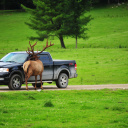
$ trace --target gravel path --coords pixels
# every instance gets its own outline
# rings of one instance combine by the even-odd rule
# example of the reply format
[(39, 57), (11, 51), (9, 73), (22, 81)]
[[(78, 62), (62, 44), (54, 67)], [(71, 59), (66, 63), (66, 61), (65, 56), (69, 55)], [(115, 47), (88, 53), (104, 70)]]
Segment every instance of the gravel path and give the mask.
[[(63, 89), (62, 87), (61, 89), (56, 87), (55, 85), (47, 86), (43, 86), (44, 90), (93, 90), (108, 89), (128, 89), (128, 84), (110, 84), (106, 85), (70, 85), (66, 88)], [(26, 91), (26, 90), (25, 86), (22, 86), (20, 90), (9, 90), (8, 86), (1, 86), (0, 88), (0, 92), (16, 91)], [(35, 91), (33, 87), (34, 86), (29, 86), (29, 90), (31, 91)], [(37, 89), (37, 91), (41, 91), (41, 89)]]

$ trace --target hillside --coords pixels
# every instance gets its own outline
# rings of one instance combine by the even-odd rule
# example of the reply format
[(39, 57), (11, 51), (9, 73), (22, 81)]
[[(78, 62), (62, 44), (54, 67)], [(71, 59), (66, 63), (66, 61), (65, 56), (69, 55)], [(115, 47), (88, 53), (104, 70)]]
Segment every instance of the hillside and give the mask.
[[(69, 37), (65, 37), (64, 41), (67, 49), (61, 49), (59, 39), (56, 37), (52, 37), (48, 39), (55, 44), (54, 47), (47, 49), (51, 54), (54, 59), (72, 59), (76, 60), (78, 67), (77, 73), (79, 78), (70, 80), (69, 84), (83, 84), (81, 85), (88, 84), (109, 84), (109, 83), (113, 84), (128, 83), (128, 43), (127, 39), (128, 31), (128, 14), (127, 3), (118, 7), (114, 6), (103, 7), (98, 8), (94, 8), (86, 15), (92, 15), (93, 19), (88, 25), (89, 31), (88, 29), (88, 34), (89, 38), (86, 40), (78, 39), (78, 49), (75, 49), (75, 39)], [(29, 41), (28, 37), (36, 34), (34, 30), (29, 29), (24, 22), (29, 20), (30, 14), (23, 12), (0, 12), (0, 42), (1, 40), (0, 47), (0, 58), (9, 52), (16, 51), (24, 51), (27, 49)], [(42, 49), (42, 45), (45, 45), (45, 41), (41, 42), (38, 42), (36, 48), (38, 47), (38, 51)], [(36, 41), (30, 41), (33, 43)]]

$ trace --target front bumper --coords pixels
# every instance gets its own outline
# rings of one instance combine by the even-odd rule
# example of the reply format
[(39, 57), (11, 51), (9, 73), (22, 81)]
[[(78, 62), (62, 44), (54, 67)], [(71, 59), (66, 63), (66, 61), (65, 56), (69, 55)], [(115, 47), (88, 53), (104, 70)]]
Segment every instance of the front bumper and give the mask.
[(0, 85), (8, 85), (9, 81), (9, 73), (0, 73)]

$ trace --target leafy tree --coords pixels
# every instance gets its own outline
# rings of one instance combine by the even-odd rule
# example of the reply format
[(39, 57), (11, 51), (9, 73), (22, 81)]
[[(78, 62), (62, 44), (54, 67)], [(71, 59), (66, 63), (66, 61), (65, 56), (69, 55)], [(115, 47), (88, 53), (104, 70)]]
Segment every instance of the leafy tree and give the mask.
[(36, 9), (31, 9), (26, 7), (22, 5), (23, 8), (32, 14), (30, 18), (30, 23), (27, 22), (26, 24), (30, 26), (30, 28), (31, 28), (37, 31), (38, 37), (31, 37), (31, 39), (34, 39), (43, 40), (49, 36), (58, 36), (61, 42), (61, 46), (65, 48), (64, 42), (63, 39), (63, 31), (61, 25), (62, 27), (64, 16), (63, 8), (64, 6), (64, 2), (61, 2), (61, 0), (55, 0), (53, 1), (49, 0), (33, 0), (33, 3), (36, 7)]
[(83, 39), (87, 38), (87, 33), (86, 35), (87, 26), (86, 28), (87, 23), (91, 20), (91, 16), (85, 16), (85, 12), (90, 10), (91, 2), (88, 0), (84, 1), (86, 0), (70, 0), (70, 5), (69, 3), (70, 7), (68, 7), (72, 10), (69, 11), (71, 14), (70, 13), (71, 17), (68, 22), (68, 19), (67, 22), (68, 25), (65, 26), (68, 26), (68, 35), (74, 37), (76, 40), (76, 49), (77, 47), (77, 38), (83, 38)]
[[(45, 40), (43, 39), (46, 38), (50, 36), (56, 36), (60, 39), (61, 47), (66, 48), (64, 42), (63, 37), (66, 36), (73, 36), (74, 38), (74, 34), (76, 36), (82, 37), (83, 34), (86, 29), (84, 29), (80, 26), (87, 23), (86, 19), (87, 18), (80, 18), (81, 15), (83, 15), (86, 6), (86, 2), (83, 2), (86, 0), (75, 0), (77, 1), (71, 0), (72, 1), (64, 0), (53, 0), (55, 1), (47, 0), (33, 0), (33, 3), (36, 7), (36, 9), (31, 9), (26, 7), (22, 5), (23, 8), (32, 14), (30, 18), (30, 22), (25, 23), (31, 27), (29, 28), (31, 28), (37, 31), (38, 37), (31, 37), (31, 39)], [(80, 5), (75, 7), (76, 3)], [(74, 6), (71, 5), (75, 2), (76, 2)], [(72, 28), (74, 28), (73, 30), (72, 32)], [(79, 8), (80, 10), (80, 11), (78, 10)]]

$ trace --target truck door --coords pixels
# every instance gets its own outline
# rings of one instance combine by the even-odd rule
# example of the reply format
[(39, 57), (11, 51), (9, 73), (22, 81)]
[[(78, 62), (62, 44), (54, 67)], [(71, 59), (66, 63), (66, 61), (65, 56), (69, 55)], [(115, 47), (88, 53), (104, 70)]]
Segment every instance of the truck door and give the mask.
[[(46, 80), (52, 80), (53, 78), (53, 62), (51, 58), (50, 58), (48, 54), (43, 54), (45, 53), (38, 55), (41, 57), (39, 59), (41, 60), (44, 66), (44, 70), (42, 74), (42, 80), (48, 81)], [(31, 76), (28, 81), (31, 82), (35, 82), (35, 76)], [(40, 77), (38, 74), (37, 79), (37, 81), (40, 81)]]
[(53, 62), (49, 56), (47, 55), (49, 54), (40, 54), (39, 56), (41, 57), (39, 58), (42, 62), (44, 66), (44, 70), (42, 74), (44, 74), (42, 76), (42, 80), (52, 80), (53, 78)]

